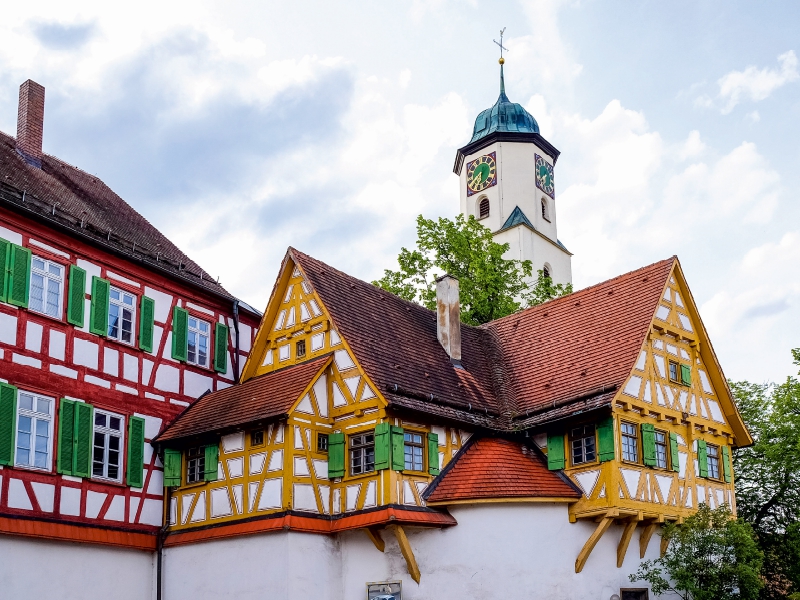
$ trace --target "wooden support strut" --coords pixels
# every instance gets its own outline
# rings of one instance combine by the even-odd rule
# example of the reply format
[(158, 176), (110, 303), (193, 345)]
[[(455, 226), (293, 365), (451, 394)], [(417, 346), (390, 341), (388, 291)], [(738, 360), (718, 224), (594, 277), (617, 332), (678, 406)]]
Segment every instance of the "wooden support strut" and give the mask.
[(385, 548), (385, 543), (381, 536), (379, 529), (373, 527), (369, 527), (364, 529), (366, 534), (380, 552), (384, 552)]
[(588, 539), (584, 545), (577, 558), (575, 564), (575, 572), (580, 573), (585, 565), (586, 562), (594, 547), (613, 522), (614, 518), (609, 516), (606, 516), (600, 520), (595, 530)]
[(651, 522), (643, 528), (640, 534), (639, 540), (640, 552), (640, 558), (644, 559), (650, 540), (653, 534), (658, 526), (658, 522)]
[(638, 522), (639, 521), (633, 519), (626, 523), (618, 545), (617, 554), (617, 567), (621, 569), (631, 539)]
[(403, 529), (400, 525), (393, 525), (392, 528), (399, 545), (402, 554), (406, 562), (408, 571), (414, 581), (419, 584), (421, 578), (421, 574), (408, 539)]

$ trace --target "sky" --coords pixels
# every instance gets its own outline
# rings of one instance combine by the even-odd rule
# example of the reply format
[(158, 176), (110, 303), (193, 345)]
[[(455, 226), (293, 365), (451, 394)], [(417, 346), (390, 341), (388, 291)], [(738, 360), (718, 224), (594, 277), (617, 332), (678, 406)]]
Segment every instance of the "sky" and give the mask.
[(511, 100), (527, 107), (561, 155), (555, 170), (559, 238), (573, 253), (573, 281), (577, 289), (677, 254), (725, 374), (734, 380), (779, 381), (796, 372), (789, 350), (800, 345), (800, 65), (800, 2), (622, 1), (349, 0), (346, 4), (320, 1), (141, 1), (134, 3), (41, 1), (6, 5), (0, 29), (0, 131), (15, 133), (18, 86), (29, 77), (46, 87), (44, 151), (98, 176), (237, 296), (260, 309), (266, 305), (283, 255), (291, 245), (355, 276), (371, 281), (395, 266), (399, 248), (415, 244), (415, 216), (452, 217), (459, 211), (458, 178), (452, 171), (456, 150), (469, 141), (476, 114), (495, 103), (499, 90), (498, 49), (493, 41), (506, 26), (506, 89)]

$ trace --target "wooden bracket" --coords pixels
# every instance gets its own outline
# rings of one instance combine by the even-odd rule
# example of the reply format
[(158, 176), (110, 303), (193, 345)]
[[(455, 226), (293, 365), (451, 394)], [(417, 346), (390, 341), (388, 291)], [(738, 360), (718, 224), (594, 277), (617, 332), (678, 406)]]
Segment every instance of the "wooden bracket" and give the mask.
[(667, 538), (663, 537), (662, 537), (660, 545), (660, 555), (663, 557), (666, 553), (669, 544), (669, 540)]
[(399, 545), (402, 554), (406, 562), (408, 571), (414, 581), (419, 584), (421, 578), (421, 574), (408, 539), (403, 529), (400, 525), (391, 525)]
[(617, 554), (617, 567), (621, 568), (631, 539), (635, 529), (638, 524), (638, 520), (632, 519), (626, 523), (618, 545)]
[(651, 522), (643, 528), (640, 534), (639, 540), (640, 552), (640, 558), (644, 559), (650, 540), (658, 525), (659, 524), (655, 522)]
[(575, 564), (575, 572), (580, 573), (585, 565), (586, 562), (594, 547), (613, 522), (614, 518), (610, 516), (606, 516), (600, 520), (595, 530), (588, 539), (584, 545), (577, 558)]
[(380, 552), (384, 552), (385, 548), (385, 543), (381, 536), (379, 529), (372, 527), (363, 529), (369, 538)]

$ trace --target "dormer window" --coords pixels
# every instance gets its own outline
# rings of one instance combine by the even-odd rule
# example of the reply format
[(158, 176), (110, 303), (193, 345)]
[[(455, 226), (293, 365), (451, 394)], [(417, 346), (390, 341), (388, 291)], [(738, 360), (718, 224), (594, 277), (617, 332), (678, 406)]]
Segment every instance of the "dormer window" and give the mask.
[(490, 204), (488, 198), (483, 198), (479, 204), (479, 218), (482, 219), (488, 217), (490, 213)]

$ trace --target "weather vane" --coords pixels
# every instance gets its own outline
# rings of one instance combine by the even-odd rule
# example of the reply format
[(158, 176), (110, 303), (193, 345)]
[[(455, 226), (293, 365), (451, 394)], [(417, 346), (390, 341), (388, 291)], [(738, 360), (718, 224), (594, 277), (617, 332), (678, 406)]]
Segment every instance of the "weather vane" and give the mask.
[(494, 40), (492, 41), (499, 46), (500, 50), (500, 57), (499, 62), (501, 65), (504, 64), (503, 51), (508, 51), (508, 49), (503, 46), (503, 36), (506, 28), (504, 27), (500, 32), (500, 41)]

